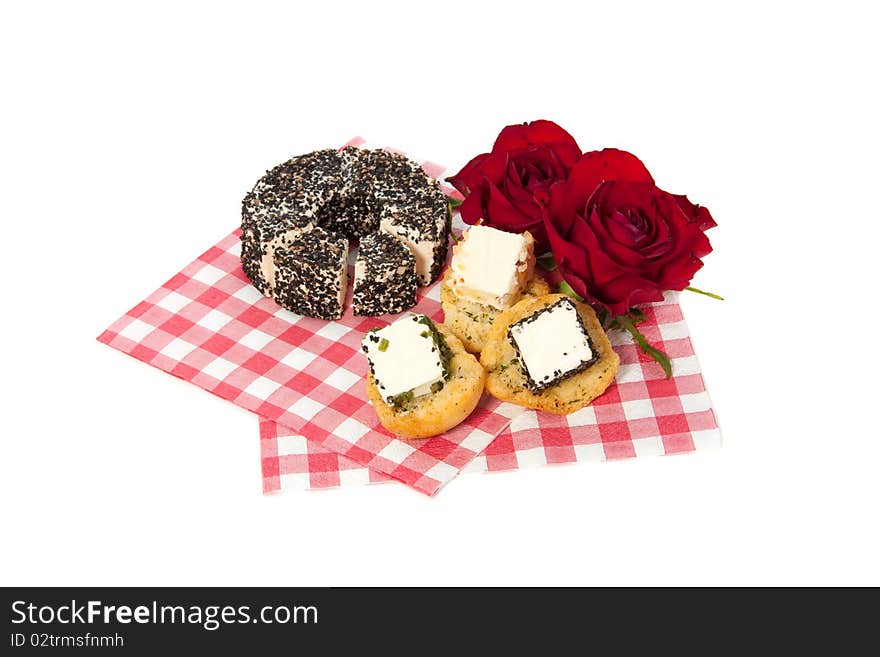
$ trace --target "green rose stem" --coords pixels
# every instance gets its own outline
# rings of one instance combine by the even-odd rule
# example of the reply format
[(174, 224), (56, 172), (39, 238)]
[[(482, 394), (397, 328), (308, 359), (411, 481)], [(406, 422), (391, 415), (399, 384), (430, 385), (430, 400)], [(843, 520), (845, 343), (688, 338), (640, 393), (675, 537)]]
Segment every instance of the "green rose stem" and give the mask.
[(723, 297), (714, 293), (702, 290), (695, 287), (690, 286), (685, 288), (685, 290), (700, 294), (719, 300), (724, 300)]
[(644, 312), (637, 308), (631, 307), (627, 313), (634, 325), (646, 321), (647, 317)]
[[(646, 317), (642, 311), (636, 308), (630, 308), (627, 314), (616, 317), (608, 324), (608, 329), (625, 330), (631, 334), (641, 351), (655, 360), (662, 367), (667, 379), (672, 377), (672, 366), (670, 360), (666, 354), (651, 345), (640, 331), (636, 328), (636, 324), (645, 321)], [(558, 292), (582, 302), (584, 301), (565, 280), (558, 284)], [(600, 323), (604, 326), (608, 316), (608, 311), (604, 307), (599, 309), (598, 315)]]
[[(658, 362), (663, 369), (667, 379), (672, 378), (672, 364), (666, 354), (651, 345), (636, 325), (647, 319), (642, 311), (637, 308), (630, 308), (626, 315), (621, 315), (611, 320), (608, 328), (626, 331), (632, 336), (642, 353), (646, 354)], [(569, 284), (561, 280), (557, 288), (559, 293), (580, 301), (584, 300)], [(600, 323), (604, 326), (609, 311), (601, 307), (598, 314)]]
[(648, 355), (660, 364), (668, 380), (672, 375), (672, 365), (667, 355), (658, 349), (649, 344), (647, 340), (636, 327), (632, 319), (627, 315), (622, 315), (615, 318), (614, 321), (618, 326), (631, 334), (642, 352)]
[(462, 203), (462, 201), (447, 195), (446, 197), (447, 203), (449, 233), (453, 241), (457, 243), (461, 240), (460, 236), (456, 235), (452, 228), (453, 213)]
[(447, 195), (447, 200), (449, 205), (452, 210), (456, 209), (464, 202), (460, 199), (458, 199), (451, 196)]
[(564, 280), (559, 282), (558, 287), (558, 293), (571, 297), (578, 301), (583, 302), (586, 300), (576, 293), (572, 287)]

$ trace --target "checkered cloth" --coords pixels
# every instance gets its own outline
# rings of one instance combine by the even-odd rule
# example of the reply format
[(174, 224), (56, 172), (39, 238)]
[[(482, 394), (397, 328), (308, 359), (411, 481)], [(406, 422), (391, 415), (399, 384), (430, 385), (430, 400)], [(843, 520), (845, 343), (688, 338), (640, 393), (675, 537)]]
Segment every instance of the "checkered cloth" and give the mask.
[[(671, 358), (674, 376), (667, 380), (659, 364), (640, 353), (628, 333), (614, 331), (609, 336), (622, 361), (614, 384), (590, 406), (568, 416), (528, 411), (515, 418), (464, 470), (468, 472), (503, 471), (538, 465), (627, 458), (639, 456), (684, 453), (721, 446), (721, 437), (678, 301), (678, 293), (668, 293), (664, 302), (644, 308), (647, 318), (639, 327), (648, 340), (665, 351)], [(264, 491), (268, 493), (297, 488), (324, 488), (357, 483), (376, 483), (389, 481), (388, 477), (332, 452), (270, 420), (260, 419), (260, 430)]]
[[(240, 230), (236, 230), (205, 252), (115, 322), (97, 338), (101, 342), (203, 388), (284, 427), (286, 433), (303, 437), (324, 450), (321, 455), (309, 456), (307, 462), (320, 470), (335, 454), (432, 495), (482, 451), (523, 409), (485, 396), (467, 420), (442, 436), (406, 442), (393, 436), (382, 427), (365, 394), (364, 375), (368, 366), (359, 341), (368, 329), (388, 325), (387, 319), (356, 317), (351, 314), (351, 290), (348, 294), (346, 314), (338, 321), (324, 321), (288, 312), (255, 289), (243, 273), (240, 261)], [(440, 320), (439, 283), (421, 289), (414, 310)], [(431, 176), (440, 177), (444, 169), (431, 163), (422, 164)], [(356, 139), (349, 144), (360, 145), (364, 140)]]

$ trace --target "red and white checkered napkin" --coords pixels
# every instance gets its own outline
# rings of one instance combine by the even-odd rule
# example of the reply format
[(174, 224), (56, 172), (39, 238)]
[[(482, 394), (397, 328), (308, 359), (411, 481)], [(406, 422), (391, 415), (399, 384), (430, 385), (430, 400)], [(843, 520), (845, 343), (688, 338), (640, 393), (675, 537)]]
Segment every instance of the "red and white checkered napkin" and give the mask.
[[(508, 470), (537, 465), (691, 452), (721, 446), (721, 437), (680, 307), (677, 293), (669, 293), (664, 302), (645, 308), (647, 320), (639, 326), (649, 341), (663, 349), (672, 359), (674, 377), (668, 381), (659, 365), (640, 353), (629, 335), (615, 330), (609, 336), (622, 360), (615, 384), (589, 406), (567, 417), (529, 410), (518, 416), (464, 470), (482, 472)], [(272, 492), (293, 488), (322, 488), (353, 483), (372, 483), (388, 481), (388, 477), (332, 452), (268, 419), (260, 419), (260, 429), (264, 490)]]
[[(238, 229), (213, 246), (114, 323), (97, 338), (102, 342), (203, 388), (284, 427), (284, 432), (301, 436), (327, 454), (339, 454), (352, 461), (431, 495), (479, 454), (523, 409), (484, 396), (476, 410), (465, 422), (444, 435), (417, 441), (406, 441), (393, 437), (381, 426), (365, 395), (366, 360), (359, 343), (366, 330), (388, 324), (386, 319), (354, 317), (351, 313), (351, 290), (348, 295), (347, 310), (342, 319), (329, 322), (298, 315), (283, 309), (255, 289), (247, 279), (240, 265), (240, 233)], [(438, 283), (420, 290), (418, 304), (411, 310), (441, 319)], [(426, 162), (423, 167), (436, 178), (443, 172), (443, 168)]]

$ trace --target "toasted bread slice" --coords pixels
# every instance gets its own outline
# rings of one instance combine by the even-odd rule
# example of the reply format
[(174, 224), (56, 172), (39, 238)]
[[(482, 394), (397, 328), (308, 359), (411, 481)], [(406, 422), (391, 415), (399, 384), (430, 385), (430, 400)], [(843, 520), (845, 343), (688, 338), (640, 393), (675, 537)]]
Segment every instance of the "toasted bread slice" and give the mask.
[[(444, 313), (444, 323), (461, 341), (468, 352), (478, 354), (482, 351), (490, 328), (495, 320), (503, 311), (490, 306), (462, 298), (453, 291), (448, 281), (452, 274), (448, 268), (441, 283), (441, 303)], [(550, 293), (550, 288), (545, 279), (538, 274), (534, 274), (523, 293), (523, 298), (536, 297)]]
[(478, 404), (483, 392), (486, 376), (485, 371), (475, 357), (467, 352), (461, 342), (445, 324), (435, 323), (436, 328), (444, 338), (453, 355), (450, 361), (450, 377), (441, 390), (418, 397), (399, 408), (388, 405), (382, 398), (374, 382), (372, 373), (368, 373), (366, 387), (367, 395), (382, 425), (388, 430), (401, 438), (410, 439), (424, 438), (441, 434), (453, 428), (465, 420)]
[[(563, 380), (539, 393), (535, 393), (529, 390), (514, 348), (508, 338), (508, 329), (510, 325), (563, 298), (561, 294), (548, 294), (542, 296), (524, 298), (510, 309), (500, 314), (491, 326), (481, 356), (481, 363), (487, 372), (486, 389), (494, 397), (523, 406), (558, 414), (569, 414), (587, 405), (604, 392), (612, 382), (618, 369), (620, 359), (613, 349), (593, 309), (587, 304), (574, 302), (595, 348), (599, 353), (599, 360), (584, 371)], [(548, 335), (547, 340), (553, 340), (553, 335)]]

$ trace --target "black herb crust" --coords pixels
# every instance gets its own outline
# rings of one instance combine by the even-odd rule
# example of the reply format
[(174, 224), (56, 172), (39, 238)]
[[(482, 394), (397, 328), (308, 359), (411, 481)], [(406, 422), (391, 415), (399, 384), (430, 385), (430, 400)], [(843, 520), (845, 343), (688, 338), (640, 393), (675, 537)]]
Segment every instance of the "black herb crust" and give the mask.
[(432, 338), (440, 353), (440, 360), (443, 371), (443, 380), (448, 381), (450, 374), (450, 364), (454, 355), (451, 349), (446, 342), (442, 334), (439, 332), (431, 319), (425, 315), (414, 315), (417, 321), (428, 326)]
[[(537, 394), (587, 369), (599, 360), (600, 355), (595, 347), (591, 337), (584, 324), (575, 304), (568, 298), (563, 298), (510, 325), (507, 332), (507, 337), (515, 352), (522, 371), (526, 380), (526, 385), (530, 391)], [(512, 332), (512, 328), (533, 322), (543, 314), (564, 304), (574, 309), (580, 331), (585, 337), (592, 354), (591, 358), (568, 371), (555, 370), (553, 377), (543, 381), (535, 381), (529, 372)], [(554, 336), (547, 336), (547, 340), (552, 340)], [(502, 371), (510, 364), (504, 364)]]

